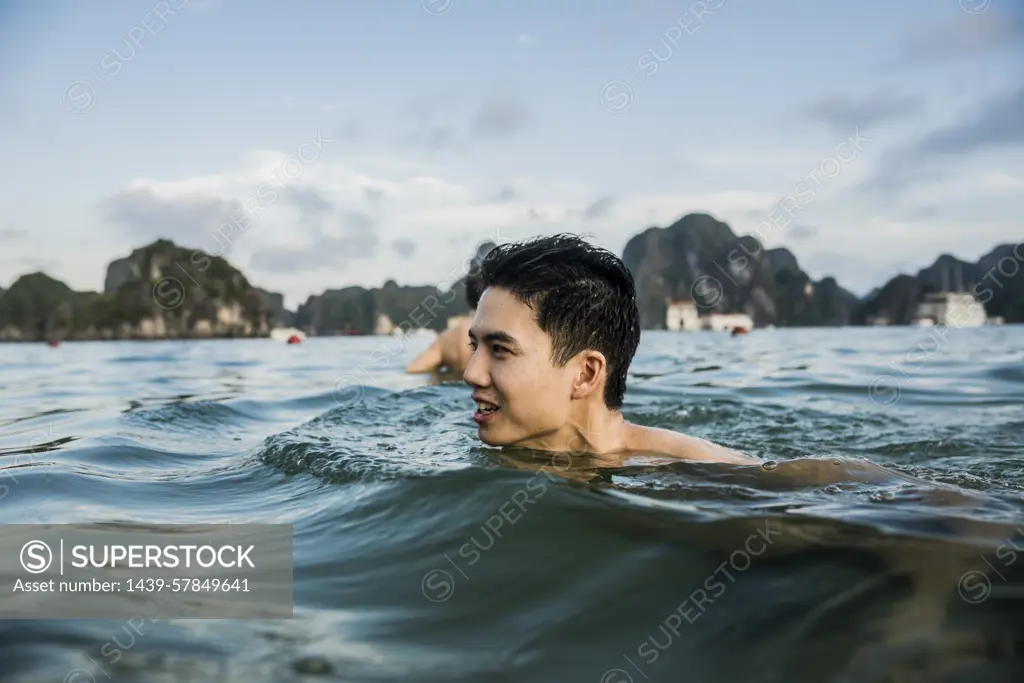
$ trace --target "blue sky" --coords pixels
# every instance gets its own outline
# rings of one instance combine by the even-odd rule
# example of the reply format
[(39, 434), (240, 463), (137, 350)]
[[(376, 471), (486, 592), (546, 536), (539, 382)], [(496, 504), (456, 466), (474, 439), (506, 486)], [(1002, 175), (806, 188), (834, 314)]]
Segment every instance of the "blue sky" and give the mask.
[[(204, 0), (66, 2), (0, 4), (0, 146), (7, 162), (0, 171), (0, 286), (39, 268), (79, 289), (102, 289), (106, 263), (160, 237), (225, 255), (259, 286), (284, 293), (290, 308), (323, 289), (354, 284), (442, 284), (478, 242), (577, 231), (620, 254), (629, 237), (652, 225), (667, 226), (686, 213), (704, 210), (729, 223), (738, 234), (754, 233), (776, 204), (817, 168), (817, 195), (783, 228), (764, 233), (768, 246), (788, 246), (811, 276), (833, 275), (856, 294), (929, 264), (942, 252), (973, 260), (997, 244), (1020, 240), (1024, 190), (1024, 88), (1024, 6), (1014, 0), (948, 0), (776, 2), (627, 0), (563, 1), (403, 0), (399, 2)], [(853, 136), (860, 149), (838, 146)]]

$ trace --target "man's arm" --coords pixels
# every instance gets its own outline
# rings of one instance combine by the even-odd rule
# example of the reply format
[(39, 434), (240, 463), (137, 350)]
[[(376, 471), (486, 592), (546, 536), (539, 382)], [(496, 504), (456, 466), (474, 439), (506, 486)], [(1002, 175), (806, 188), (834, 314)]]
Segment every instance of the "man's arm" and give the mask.
[(405, 371), (408, 374), (420, 374), (433, 372), (442, 365), (443, 360), (440, 343), (440, 338), (438, 338), (424, 351), (412, 361), (410, 362)]

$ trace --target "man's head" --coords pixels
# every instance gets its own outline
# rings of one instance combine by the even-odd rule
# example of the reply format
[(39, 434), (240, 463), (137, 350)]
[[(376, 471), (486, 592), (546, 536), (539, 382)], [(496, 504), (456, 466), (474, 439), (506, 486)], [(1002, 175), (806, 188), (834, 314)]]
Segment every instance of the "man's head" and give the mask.
[(618, 257), (573, 235), (558, 235), (495, 247), (479, 268), (482, 294), (470, 333), (475, 350), (464, 377), (480, 399), (499, 405), (497, 412), (477, 416), (482, 441), (494, 445), (541, 444), (553, 439), (594, 409), (617, 410), (622, 406), (628, 370), (641, 336), (633, 277)]

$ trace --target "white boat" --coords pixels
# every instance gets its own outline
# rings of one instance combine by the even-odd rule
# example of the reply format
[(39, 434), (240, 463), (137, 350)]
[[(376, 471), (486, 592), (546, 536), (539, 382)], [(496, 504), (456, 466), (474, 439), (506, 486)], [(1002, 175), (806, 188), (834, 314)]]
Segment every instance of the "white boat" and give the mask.
[(306, 334), (300, 330), (293, 328), (276, 328), (270, 331), (270, 338), (276, 341), (281, 341), (286, 342), (291, 338), (296, 337), (304, 341), (306, 338)]

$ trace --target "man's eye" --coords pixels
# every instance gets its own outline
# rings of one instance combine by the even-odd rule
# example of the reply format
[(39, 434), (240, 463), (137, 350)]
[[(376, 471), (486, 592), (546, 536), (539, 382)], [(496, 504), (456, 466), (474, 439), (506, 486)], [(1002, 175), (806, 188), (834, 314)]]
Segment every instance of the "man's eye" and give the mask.
[(492, 350), (496, 353), (506, 353), (509, 351), (506, 348), (498, 345), (493, 345)]

